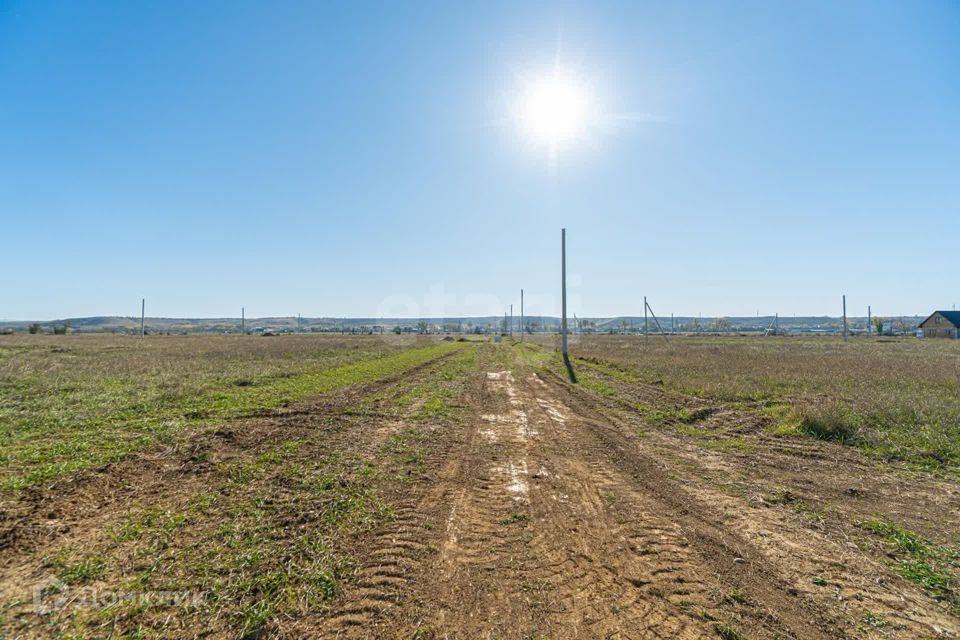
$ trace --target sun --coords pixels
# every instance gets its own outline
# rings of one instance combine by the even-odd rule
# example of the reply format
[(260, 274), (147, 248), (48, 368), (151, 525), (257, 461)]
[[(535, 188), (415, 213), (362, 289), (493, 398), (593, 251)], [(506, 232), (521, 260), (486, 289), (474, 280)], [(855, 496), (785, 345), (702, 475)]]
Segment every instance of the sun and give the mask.
[(594, 110), (594, 98), (591, 87), (583, 78), (569, 70), (554, 65), (551, 70), (525, 79), (516, 104), (514, 118), (522, 134), (536, 145), (544, 147), (553, 152), (572, 145), (584, 138), (588, 131)]

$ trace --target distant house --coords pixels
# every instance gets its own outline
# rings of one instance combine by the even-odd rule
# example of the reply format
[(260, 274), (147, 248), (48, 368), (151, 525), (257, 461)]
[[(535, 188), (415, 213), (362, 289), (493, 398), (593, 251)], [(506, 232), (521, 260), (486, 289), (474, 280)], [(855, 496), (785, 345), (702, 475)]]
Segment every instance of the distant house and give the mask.
[(956, 311), (936, 311), (927, 318), (920, 325), (924, 338), (949, 338), (956, 339), (960, 338), (960, 312)]

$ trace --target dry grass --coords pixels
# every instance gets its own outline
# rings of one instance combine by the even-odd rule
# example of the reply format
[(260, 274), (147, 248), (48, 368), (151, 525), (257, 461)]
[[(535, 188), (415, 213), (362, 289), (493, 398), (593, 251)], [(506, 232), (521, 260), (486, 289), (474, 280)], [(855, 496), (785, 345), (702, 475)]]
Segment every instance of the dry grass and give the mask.
[(805, 433), (818, 437), (853, 444), (892, 459), (901, 459), (929, 468), (960, 467), (960, 341), (854, 339), (845, 344), (839, 338), (682, 337), (666, 343), (661, 337), (586, 336), (573, 339), (570, 353), (583, 357), (598, 358), (625, 368), (643, 382), (660, 383), (679, 392), (761, 411), (773, 418), (780, 433)]

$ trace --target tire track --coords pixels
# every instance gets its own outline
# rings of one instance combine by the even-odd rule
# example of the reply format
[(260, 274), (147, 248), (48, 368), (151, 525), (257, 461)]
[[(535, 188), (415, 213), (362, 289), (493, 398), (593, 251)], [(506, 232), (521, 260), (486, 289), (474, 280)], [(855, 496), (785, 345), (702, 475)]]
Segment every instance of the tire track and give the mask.
[(357, 569), (354, 582), (348, 594), (321, 626), (321, 635), (337, 637), (369, 637), (371, 629), (385, 616), (390, 608), (400, 603), (420, 560), (430, 553), (430, 545), (424, 542), (424, 534), (427, 530), (427, 517), (418, 511), (419, 502), (408, 500), (396, 508), (396, 515), (389, 525), (380, 529), (373, 537), (366, 559)]
[(550, 395), (548, 387), (534, 373), (525, 379), (524, 393), (539, 414), (534, 422), (542, 425), (546, 441), (551, 441), (543, 464), (555, 470), (546, 477), (535, 500), (542, 515), (537, 520), (539, 530), (532, 543), (534, 555), (547, 559), (537, 572), (553, 589), (549, 627), (559, 637), (646, 638), (702, 638), (713, 632), (700, 615), (708, 606), (708, 591), (705, 579), (699, 575), (682, 530), (667, 519), (657, 516), (607, 460), (582, 448), (576, 440), (577, 418), (566, 405)]
[[(672, 484), (680, 489), (662, 496), (677, 505), (688, 499), (690, 522), (713, 523), (704, 533), (721, 544), (733, 543), (731, 550), (741, 557), (744, 572), (749, 570), (768, 576), (755, 584), (764, 585), (767, 615), (756, 622), (766, 634), (786, 627), (803, 629), (799, 621), (806, 611), (830, 637), (865, 634), (863, 620), (885, 614), (884, 637), (952, 637), (960, 632), (956, 622), (921, 589), (891, 572), (888, 561), (856, 523), (883, 514), (933, 535), (948, 529), (956, 511), (949, 506), (956, 500), (952, 485), (919, 473), (891, 474), (854, 449), (813, 440), (789, 440), (763, 432), (763, 417), (720, 407), (697, 425), (702, 438), (738, 436), (749, 444), (744, 450), (710, 451), (671, 430), (646, 430), (641, 441), (634, 435), (642, 422), (636, 412), (619, 411), (621, 404), (577, 390), (554, 378), (558, 394), (565, 391), (585, 415), (591, 415), (597, 440), (628, 473), (644, 478), (652, 475), (660, 491)], [(784, 507), (766, 501), (780, 492), (792, 503)], [(786, 599), (791, 603), (796, 615), (774, 602)], [(645, 451), (656, 450), (659, 459), (655, 463)], [(699, 475), (708, 470), (709, 480)]]
[[(440, 557), (437, 589), (445, 588), (451, 595), (444, 597), (430, 627), (442, 638), (510, 637), (599, 638), (701, 638), (713, 635), (712, 625), (700, 616), (709, 607), (707, 578), (699, 576), (683, 532), (667, 518), (656, 516), (652, 507), (638, 498), (626, 479), (607, 460), (584, 449), (574, 433), (581, 428), (576, 417), (538, 378), (529, 376), (518, 382), (509, 371), (487, 373), (488, 396), (477, 416), (469, 458), (471, 462), (451, 508)], [(523, 521), (505, 525), (516, 512), (530, 513)]]
[(534, 433), (517, 394), (512, 373), (508, 371), (486, 372), (481, 397), (484, 412), (474, 417), (460, 488), (455, 494), (446, 525), (438, 564), (438, 579), (446, 585), (447, 595), (441, 597), (432, 625), (444, 637), (483, 638), (515, 637), (520, 629), (529, 628), (532, 615), (527, 585), (524, 578), (529, 561), (524, 524), (529, 506), (529, 450)]
[[(396, 637), (408, 638), (420, 625), (426, 610), (434, 610), (430, 603), (421, 602), (422, 593), (414, 587), (426, 580), (425, 575), (440, 553), (441, 535), (436, 523), (450, 520), (449, 507), (455, 500), (457, 481), (465, 467), (464, 452), (468, 451), (472, 433), (458, 425), (457, 421), (445, 420), (432, 427), (431, 446), (425, 460), (423, 476), (407, 487), (386, 487), (385, 491), (395, 490), (400, 496), (394, 503), (394, 516), (362, 543), (366, 550), (359, 554), (364, 559), (355, 571), (354, 580), (330, 613), (301, 621), (296, 628), (294, 637), (311, 636), (345, 638)], [(407, 411), (406, 419), (416, 411), (416, 406)]]
[(716, 577), (725, 589), (744, 593), (753, 606), (737, 610), (749, 619), (744, 621), (751, 626), (750, 634), (766, 637), (810, 638), (844, 637), (849, 632), (835, 611), (796, 589), (791, 579), (780, 571), (751, 539), (727, 525), (728, 514), (724, 513), (725, 503), (709, 505), (700, 499), (688, 488), (670, 476), (666, 469), (641, 450), (636, 439), (629, 439), (599, 411), (599, 402), (584, 391), (569, 387), (557, 376), (548, 373), (550, 391), (557, 395), (562, 393), (581, 419), (584, 428), (578, 431), (582, 447), (611, 462), (622, 472), (633, 492), (647, 496), (657, 513), (667, 513), (684, 532), (704, 571)]

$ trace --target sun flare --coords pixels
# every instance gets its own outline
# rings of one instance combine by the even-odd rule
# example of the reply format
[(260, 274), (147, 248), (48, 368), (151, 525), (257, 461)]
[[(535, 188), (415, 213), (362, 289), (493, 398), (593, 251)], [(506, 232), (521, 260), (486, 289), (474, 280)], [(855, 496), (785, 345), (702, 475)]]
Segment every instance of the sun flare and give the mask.
[(589, 127), (594, 107), (591, 87), (584, 79), (565, 69), (554, 67), (550, 72), (534, 76), (525, 81), (517, 103), (515, 119), (523, 135), (536, 145), (548, 147), (553, 152), (577, 142), (585, 136)]

